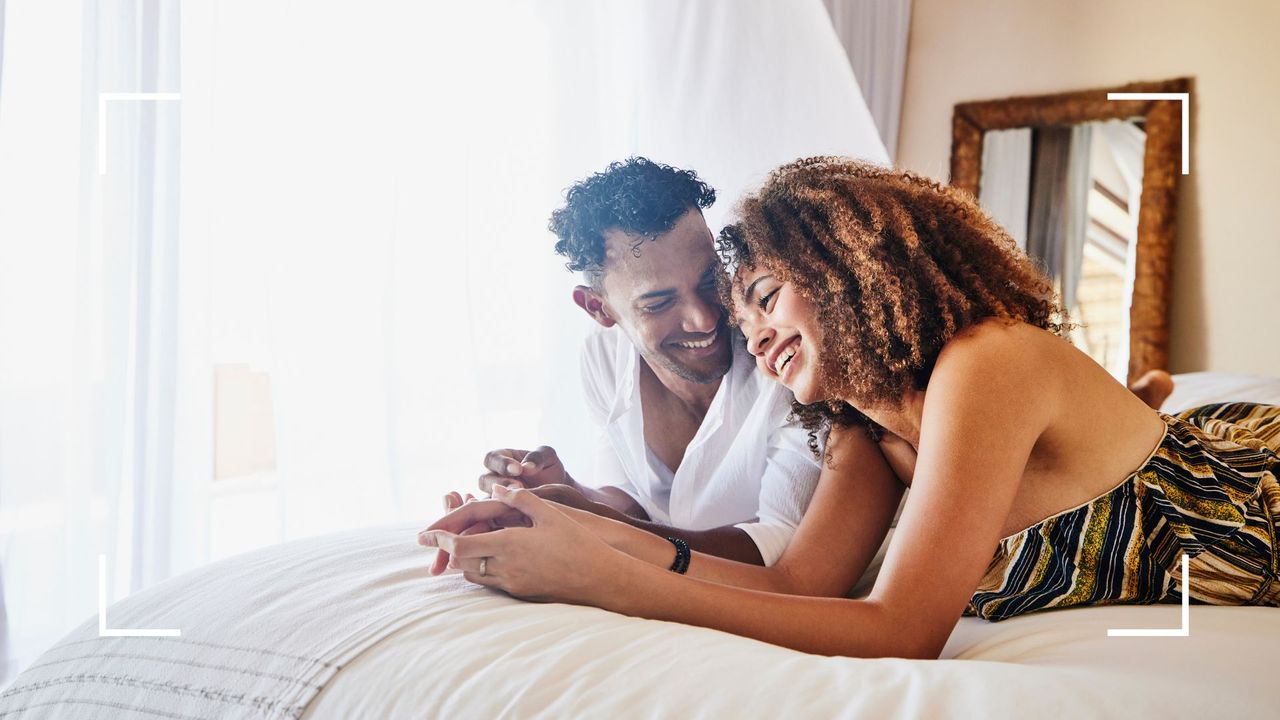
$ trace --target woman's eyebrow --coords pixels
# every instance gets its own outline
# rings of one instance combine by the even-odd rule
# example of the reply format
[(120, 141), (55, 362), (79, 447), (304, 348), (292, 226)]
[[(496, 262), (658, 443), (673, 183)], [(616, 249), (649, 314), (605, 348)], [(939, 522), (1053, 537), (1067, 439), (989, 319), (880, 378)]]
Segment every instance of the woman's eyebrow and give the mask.
[(766, 279), (772, 278), (772, 274), (766, 274), (755, 279), (748, 287), (744, 294), (744, 300), (749, 305), (752, 301), (752, 297), (759, 283)]

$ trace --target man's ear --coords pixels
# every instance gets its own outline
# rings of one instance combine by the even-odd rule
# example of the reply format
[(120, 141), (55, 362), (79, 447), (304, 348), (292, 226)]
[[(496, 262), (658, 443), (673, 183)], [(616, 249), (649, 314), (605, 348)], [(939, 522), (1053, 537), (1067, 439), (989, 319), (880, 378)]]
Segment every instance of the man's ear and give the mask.
[(572, 295), (574, 302), (603, 327), (610, 327), (616, 324), (615, 320), (610, 316), (603, 300), (595, 290), (587, 286), (579, 285), (574, 288)]

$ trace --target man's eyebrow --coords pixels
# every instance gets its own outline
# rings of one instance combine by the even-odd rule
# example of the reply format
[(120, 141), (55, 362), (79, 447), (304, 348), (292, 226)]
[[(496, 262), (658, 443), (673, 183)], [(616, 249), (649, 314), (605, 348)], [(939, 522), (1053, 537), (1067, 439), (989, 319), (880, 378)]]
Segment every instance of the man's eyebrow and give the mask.
[(645, 293), (635, 298), (635, 302), (639, 302), (656, 298), (673, 296), (677, 292), (673, 289), (662, 289)]
[[(673, 296), (678, 293), (672, 287), (648, 292), (640, 295), (635, 298), (634, 302), (640, 302), (653, 299)], [(713, 263), (706, 268), (700, 277), (700, 281), (704, 281), (713, 277), (717, 266)]]

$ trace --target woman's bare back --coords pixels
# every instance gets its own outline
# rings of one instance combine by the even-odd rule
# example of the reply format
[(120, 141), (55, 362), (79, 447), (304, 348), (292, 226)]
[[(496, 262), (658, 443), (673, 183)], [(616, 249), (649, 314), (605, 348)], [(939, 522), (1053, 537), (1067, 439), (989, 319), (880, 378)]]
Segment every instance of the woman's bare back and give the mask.
[[(1054, 418), (1033, 447), (1012, 507), (1003, 526), (1002, 536), (1010, 536), (1048, 517), (1080, 505), (1116, 487), (1144, 462), (1162, 438), (1164, 423), (1156, 412), (1085, 354), (1054, 334), (1026, 324), (1007, 325), (998, 321), (986, 321), (951, 342), (983, 342), (992, 333), (1011, 334), (1021, 352), (1032, 354), (1043, 369), (1043, 402), (1055, 404)], [(898, 477), (909, 487), (919, 441), (912, 435), (928, 397), (928, 387), (920, 400), (908, 402), (902, 414), (872, 412), (873, 418), (888, 430), (879, 446)]]

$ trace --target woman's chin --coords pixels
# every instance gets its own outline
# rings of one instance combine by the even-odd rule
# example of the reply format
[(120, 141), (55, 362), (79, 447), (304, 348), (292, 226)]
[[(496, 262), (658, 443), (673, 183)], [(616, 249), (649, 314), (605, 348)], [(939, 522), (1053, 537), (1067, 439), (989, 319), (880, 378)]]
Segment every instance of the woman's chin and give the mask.
[(818, 402), (821, 398), (814, 387), (814, 383), (808, 381), (803, 366), (796, 375), (785, 379), (781, 378), (776, 375), (772, 376), (773, 381), (782, 385), (790, 391), (795, 399), (799, 402), (806, 405)]
[(809, 405), (818, 401), (818, 397), (806, 383), (797, 383), (794, 387), (788, 386), (796, 400), (802, 404)]

